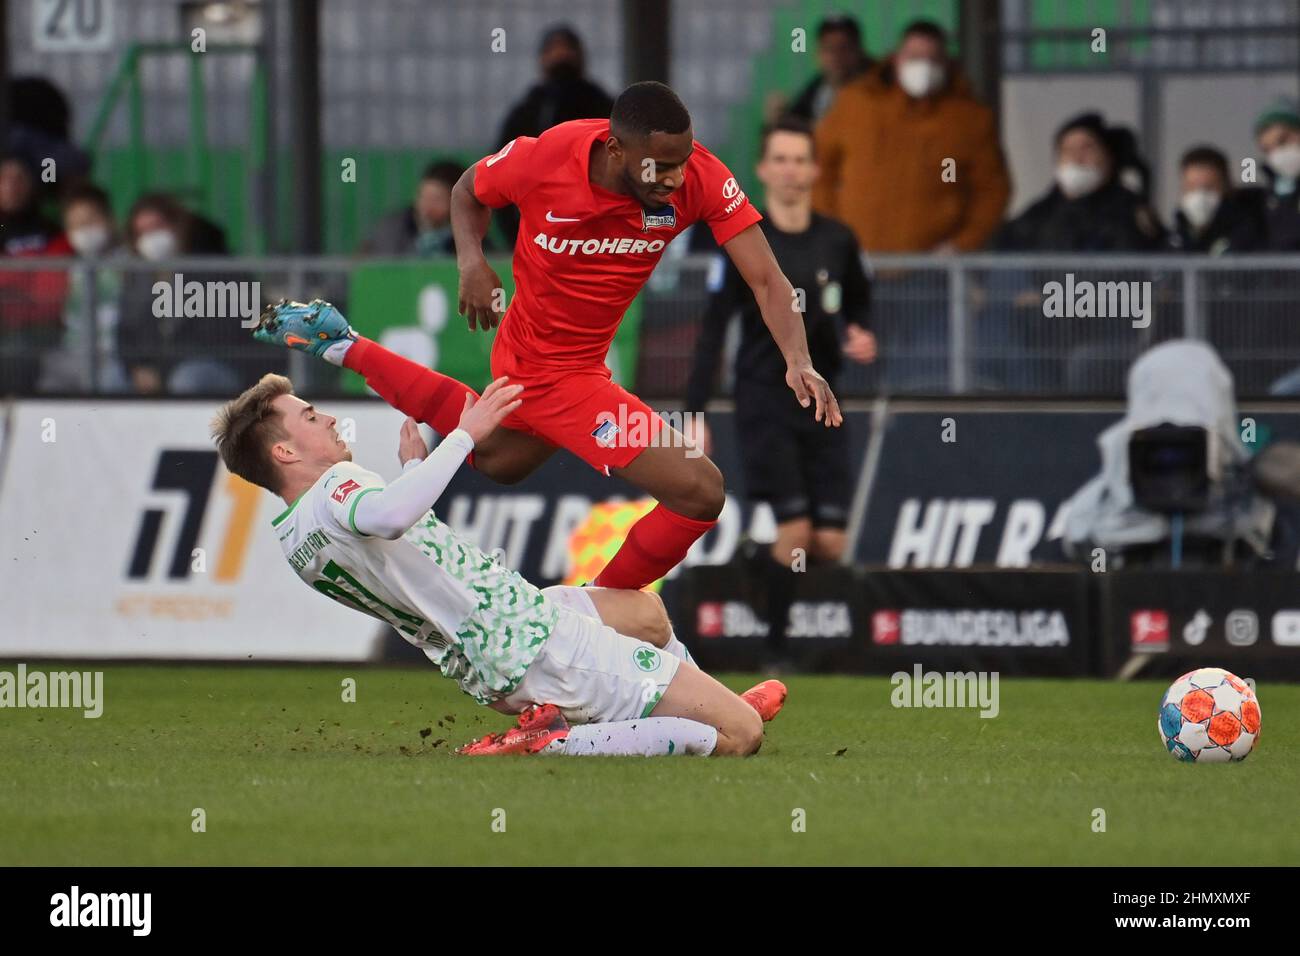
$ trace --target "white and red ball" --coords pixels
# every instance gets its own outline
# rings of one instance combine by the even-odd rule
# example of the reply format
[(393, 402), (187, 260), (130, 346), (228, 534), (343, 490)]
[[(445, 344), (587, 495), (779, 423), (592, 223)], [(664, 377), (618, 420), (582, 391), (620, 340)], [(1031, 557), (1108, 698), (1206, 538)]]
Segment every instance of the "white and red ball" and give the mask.
[(1167, 690), (1161, 702), (1158, 718), (1158, 727), (1163, 743), (1170, 754), (1185, 762), (1226, 762), (1244, 760), (1256, 746), (1260, 734), (1261, 712), (1257, 697), (1251, 686), (1233, 674), (1221, 668), (1205, 667), (1183, 674)]

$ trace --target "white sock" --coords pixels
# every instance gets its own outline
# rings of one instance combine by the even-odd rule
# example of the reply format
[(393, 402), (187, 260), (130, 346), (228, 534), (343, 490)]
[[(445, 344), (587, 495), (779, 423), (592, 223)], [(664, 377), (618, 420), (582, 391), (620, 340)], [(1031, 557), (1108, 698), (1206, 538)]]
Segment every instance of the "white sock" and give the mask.
[(574, 725), (563, 742), (563, 747), (547, 747), (542, 753), (561, 753), (567, 756), (639, 756), (710, 755), (717, 744), (717, 731), (714, 727), (685, 718), (673, 717), (649, 717), (635, 720)]
[(670, 632), (670, 637), (668, 642), (663, 646), (662, 650), (675, 656), (684, 661), (693, 662), (693, 659), (684, 644), (676, 637), (675, 632)]
[(322, 358), (328, 362), (337, 366), (342, 366), (346, 353), (355, 341), (353, 338), (346, 338), (329, 346), (322, 354)]

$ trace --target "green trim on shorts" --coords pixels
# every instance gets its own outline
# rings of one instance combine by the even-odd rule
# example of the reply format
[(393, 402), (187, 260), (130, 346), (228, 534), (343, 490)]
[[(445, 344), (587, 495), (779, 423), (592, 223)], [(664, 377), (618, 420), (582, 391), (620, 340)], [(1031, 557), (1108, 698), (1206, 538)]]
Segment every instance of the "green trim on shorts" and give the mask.
[(662, 690), (658, 690), (650, 701), (646, 705), (640, 715), (639, 719), (648, 718), (662, 697)]

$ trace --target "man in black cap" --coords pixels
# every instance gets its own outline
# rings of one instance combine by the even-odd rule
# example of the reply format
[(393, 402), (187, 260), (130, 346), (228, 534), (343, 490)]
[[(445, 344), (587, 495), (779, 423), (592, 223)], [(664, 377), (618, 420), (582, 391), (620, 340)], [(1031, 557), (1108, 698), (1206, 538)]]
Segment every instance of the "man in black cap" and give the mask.
[[(585, 76), (585, 51), (580, 37), (571, 27), (561, 24), (547, 28), (540, 43), (538, 62), (542, 77), (510, 111), (503, 122), (497, 144), (498, 148), (520, 136), (536, 137), (557, 124), (578, 119), (607, 118), (612, 110), (613, 100), (603, 89)], [(514, 207), (508, 207), (498, 212), (500, 228), (512, 246), (518, 230), (518, 214)]]

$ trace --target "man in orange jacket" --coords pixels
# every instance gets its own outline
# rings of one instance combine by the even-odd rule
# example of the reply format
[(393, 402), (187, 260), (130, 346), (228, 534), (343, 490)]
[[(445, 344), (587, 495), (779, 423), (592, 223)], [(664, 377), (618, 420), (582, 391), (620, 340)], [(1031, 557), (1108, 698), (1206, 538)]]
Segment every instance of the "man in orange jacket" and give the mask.
[(870, 252), (972, 251), (983, 246), (1001, 222), (1009, 194), (1009, 182), (991, 109), (976, 100), (946, 54), (947, 38), (941, 27), (922, 19), (907, 26), (890, 60), (844, 87), (817, 129), (817, 149), (823, 172), (813, 193), (816, 211), (845, 221), (854, 231), (862, 248)]

